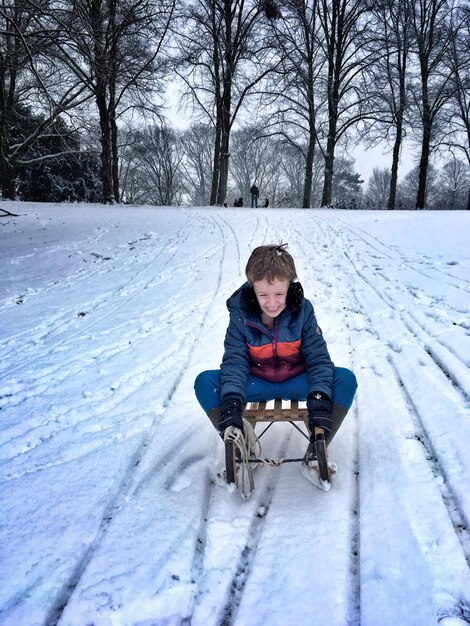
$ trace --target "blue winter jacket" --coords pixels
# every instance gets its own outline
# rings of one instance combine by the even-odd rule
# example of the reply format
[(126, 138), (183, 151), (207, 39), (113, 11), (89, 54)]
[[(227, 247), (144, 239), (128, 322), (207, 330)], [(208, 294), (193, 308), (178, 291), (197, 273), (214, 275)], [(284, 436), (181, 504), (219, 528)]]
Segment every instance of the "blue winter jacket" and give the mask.
[(238, 289), (227, 301), (227, 306), (230, 313), (230, 320), (225, 339), (225, 349), (221, 369), (221, 396), (222, 402), (228, 395), (237, 396), (245, 403), (247, 375), (251, 374), (272, 382), (281, 382), (305, 372), (308, 374), (309, 392), (322, 391), (331, 398), (334, 369), (322, 332), (317, 322), (311, 302), (304, 297), (302, 288), (299, 282), (291, 284), (287, 295), (286, 308), (274, 320), (273, 328), (269, 329), (261, 320), (261, 311), (253, 287), (247, 282)]

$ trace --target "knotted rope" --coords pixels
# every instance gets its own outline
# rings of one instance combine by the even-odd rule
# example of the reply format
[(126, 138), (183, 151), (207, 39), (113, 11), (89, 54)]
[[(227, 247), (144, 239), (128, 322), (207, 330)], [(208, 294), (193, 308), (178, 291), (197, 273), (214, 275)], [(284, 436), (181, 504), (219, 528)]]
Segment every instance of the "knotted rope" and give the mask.
[[(241, 470), (241, 494), (244, 499), (248, 497), (254, 492), (253, 463), (257, 463), (272, 466), (279, 466), (285, 461), (282, 458), (274, 459), (261, 458), (261, 445), (257, 436), (251, 424), (243, 418), (244, 434), (239, 428), (232, 426), (225, 429), (224, 434), (224, 442), (231, 441), (235, 446), (238, 452), (237, 457)], [(245, 479), (247, 475), (249, 482), (249, 493), (245, 489)]]

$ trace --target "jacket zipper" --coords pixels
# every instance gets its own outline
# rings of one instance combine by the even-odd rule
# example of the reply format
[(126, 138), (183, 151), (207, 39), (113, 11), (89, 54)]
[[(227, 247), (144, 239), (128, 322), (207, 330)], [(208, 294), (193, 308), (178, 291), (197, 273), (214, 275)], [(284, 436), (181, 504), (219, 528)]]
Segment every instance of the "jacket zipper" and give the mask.
[(278, 359), (277, 348), (279, 328), (279, 323), (277, 317), (274, 320), (274, 335), (268, 332), (263, 328), (255, 324), (249, 322), (245, 322), (247, 326), (254, 328), (258, 330), (271, 338), (271, 342), (273, 354), (277, 367), (278, 365)]
[(274, 323), (274, 335), (272, 339), (273, 356), (274, 356), (276, 362), (278, 361), (277, 348), (278, 337), (279, 327), (279, 323), (277, 318), (275, 318)]

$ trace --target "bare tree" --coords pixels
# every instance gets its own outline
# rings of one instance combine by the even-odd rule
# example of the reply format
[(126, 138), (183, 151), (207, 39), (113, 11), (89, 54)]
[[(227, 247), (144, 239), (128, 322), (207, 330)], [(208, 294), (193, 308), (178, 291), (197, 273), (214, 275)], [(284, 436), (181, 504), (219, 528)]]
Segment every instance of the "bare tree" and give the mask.
[[(60, 116), (87, 99), (82, 86), (76, 81), (65, 79), (63, 68), (54, 61), (47, 35), (48, 30), (38, 26), (37, 20), (41, 10), (26, 0), (13, 0), (0, 4), (0, 175), (3, 197), (14, 200), (16, 194), (15, 181), (15, 172), (18, 166), (30, 164), (40, 159), (55, 158), (57, 154), (32, 157), (31, 149), (41, 137), (45, 136)], [(34, 103), (35, 112), (42, 114), (33, 118), (37, 122), (32, 126), (18, 126), (21, 112), (25, 112)]]
[(182, 19), (186, 27), (178, 29), (180, 52), (177, 71), (185, 83), (194, 104), (211, 122), (215, 130), (211, 195), (210, 204), (222, 204), (226, 198), (230, 150), (230, 134), (234, 123), (247, 96), (253, 88), (270, 70), (269, 63), (263, 64), (267, 50), (263, 44), (261, 24), (266, 15), (263, 4), (253, 0), (192, 0), (187, 3)]
[(152, 100), (159, 86), (158, 80), (166, 62), (162, 49), (174, 11), (176, 0), (53, 0), (42, 8), (42, 20), (53, 27), (50, 37), (56, 56), (92, 95), (94, 99), (99, 118), (103, 188), (102, 201), (110, 203), (119, 200), (118, 131), (117, 118), (129, 105), (132, 98), (134, 106), (149, 107), (155, 112), (155, 105)]
[(325, 130), (319, 129), (319, 134), (326, 134), (326, 145), (322, 146), (325, 164), (322, 206), (331, 205), (334, 168), (335, 150), (340, 140), (349, 129), (367, 116), (368, 112), (364, 110), (368, 103), (368, 97), (363, 80), (364, 68), (375, 60), (375, 51), (368, 48), (370, 11), (369, 3), (362, 0), (318, 0), (318, 11), (322, 34), (322, 44), (326, 61), (326, 70), (323, 76), (328, 112)]
[(380, 168), (376, 167), (372, 169), (372, 174), (369, 180), (367, 191), (365, 195), (365, 200), (368, 208), (382, 209), (388, 205), (390, 186), (392, 174), (390, 170), (386, 168)]
[(181, 161), (182, 157), (180, 143), (175, 131), (166, 125), (153, 125), (142, 131), (133, 131), (128, 134), (128, 144), (125, 157), (128, 164), (126, 174), (126, 185), (124, 192), (127, 200), (142, 202), (163, 206), (170, 206), (181, 202), (184, 187), (181, 172)]
[(431, 205), (436, 183), (436, 169), (432, 164), (428, 164), (428, 176), (424, 206), (422, 207), (416, 207), (416, 200), (420, 177), (420, 168), (417, 166), (407, 173), (403, 180), (399, 183), (397, 191), (397, 207), (403, 209), (424, 208)]
[(452, 14), (449, 29), (450, 40), (448, 54), (448, 61), (452, 71), (451, 80), (453, 95), (451, 102), (451, 109), (450, 124), (453, 135), (447, 143), (450, 150), (461, 152), (465, 155), (468, 164), (470, 165), (470, 6), (458, 6)]
[(274, 43), (280, 57), (277, 70), (271, 74), (267, 90), (263, 97), (270, 110), (270, 127), (275, 128), (305, 157), (302, 205), (306, 209), (311, 206), (315, 149), (318, 143), (317, 128), (317, 116), (325, 97), (321, 90), (316, 88), (319, 84), (319, 78), (323, 64), (323, 58), (320, 42), (316, 0), (284, 0), (283, 5), (283, 18), (273, 22)]
[(281, 162), (283, 157), (280, 142), (271, 137), (262, 136), (258, 139), (258, 135), (262, 133), (262, 129), (256, 126), (250, 126), (233, 132), (231, 164), (231, 178), (234, 182), (234, 192), (237, 196), (246, 194), (254, 182), (258, 187), (262, 198), (269, 198), (271, 204), (277, 204), (280, 185)]
[(446, 63), (450, 43), (448, 25), (453, 10), (449, 0), (410, 0), (410, 15), (415, 41), (413, 51), (417, 58), (419, 66), (419, 90), (415, 95), (416, 108), (421, 126), (421, 151), (419, 167), (419, 177), (416, 201), (416, 208), (424, 208), (426, 200), (426, 186), (430, 156), (433, 144), (437, 142), (439, 116), (452, 94), (451, 81), (452, 71)]
[(279, 203), (282, 206), (300, 206), (303, 197), (304, 181), (305, 153), (300, 149), (288, 142), (281, 144), (280, 151), (282, 158), (281, 167), (283, 174), (283, 184), (279, 194), (280, 198)]
[(468, 195), (468, 191), (470, 187), (470, 169), (467, 163), (454, 158), (447, 162), (439, 172), (433, 200), (433, 207), (441, 209), (467, 209)]
[(205, 206), (210, 204), (210, 197), (212, 174), (212, 154), (214, 142), (214, 131), (211, 126), (202, 124), (196, 124), (181, 133), (181, 146), (183, 157), (181, 165), (181, 169), (186, 193), (188, 194), (192, 203), (198, 206)]
[(324, 160), (323, 187), (321, 205), (331, 205), (335, 151), (340, 141), (346, 138), (348, 131), (365, 117), (368, 99), (363, 81), (363, 70), (373, 61), (377, 49), (368, 47), (370, 10), (368, 2), (345, 0), (285, 0), (281, 3), (283, 18), (273, 24), (275, 43), (280, 59), (277, 71), (272, 74), (266, 90), (272, 125), (278, 128), (268, 131), (281, 133), (305, 157), (302, 207), (310, 207), (312, 200), (315, 152), (318, 146)]
[(405, 131), (405, 117), (408, 105), (407, 80), (409, 69), (409, 57), (411, 41), (410, 29), (409, 0), (384, 0), (374, 4), (372, 11), (374, 19), (373, 26), (376, 35), (370, 44), (377, 52), (375, 62), (366, 68), (367, 83), (372, 105), (369, 120), (362, 135), (368, 145), (375, 145), (385, 140), (393, 145), (392, 156), (391, 173), (389, 180), (388, 200), (380, 206), (395, 209), (400, 157)]

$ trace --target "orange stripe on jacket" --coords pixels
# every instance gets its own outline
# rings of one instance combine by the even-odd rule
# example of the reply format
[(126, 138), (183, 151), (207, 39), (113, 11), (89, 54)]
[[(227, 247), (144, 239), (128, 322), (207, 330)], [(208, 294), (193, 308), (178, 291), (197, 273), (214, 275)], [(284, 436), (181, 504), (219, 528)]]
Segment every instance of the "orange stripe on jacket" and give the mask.
[[(277, 353), (278, 357), (288, 357), (296, 355), (300, 350), (301, 340), (297, 340), (292, 342), (277, 342)], [(271, 358), (273, 355), (273, 350), (272, 343), (269, 343), (262, 346), (253, 346), (248, 344), (250, 355), (254, 360)]]

